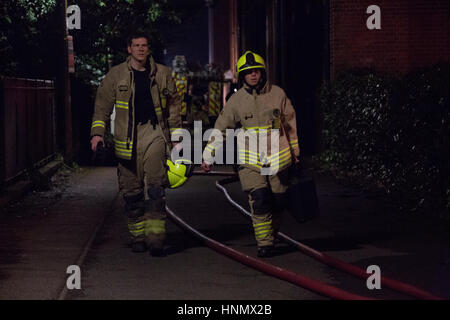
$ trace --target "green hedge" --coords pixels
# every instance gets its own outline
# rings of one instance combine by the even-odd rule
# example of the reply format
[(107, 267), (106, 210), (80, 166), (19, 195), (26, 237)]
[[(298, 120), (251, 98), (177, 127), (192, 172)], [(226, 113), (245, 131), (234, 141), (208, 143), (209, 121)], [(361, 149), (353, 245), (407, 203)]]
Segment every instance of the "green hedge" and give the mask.
[(365, 185), (381, 187), (401, 209), (412, 211), (424, 211), (449, 217), (450, 205), (450, 65), (441, 65), (419, 70), (399, 78), (379, 74), (366, 70), (353, 70), (340, 74), (334, 82), (322, 88), (320, 96), (323, 120), (323, 129), (322, 134), (324, 151), (319, 158), (332, 167), (351, 176), (356, 177)]

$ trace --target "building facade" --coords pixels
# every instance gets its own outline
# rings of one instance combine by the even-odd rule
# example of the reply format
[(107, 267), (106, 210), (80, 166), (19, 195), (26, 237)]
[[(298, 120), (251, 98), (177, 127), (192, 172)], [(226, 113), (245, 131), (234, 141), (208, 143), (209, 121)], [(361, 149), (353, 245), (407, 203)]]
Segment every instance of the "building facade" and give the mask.
[(403, 74), (416, 68), (450, 61), (450, 1), (444, 0), (306, 0), (209, 0), (210, 10), (210, 27), (213, 31), (210, 40), (211, 59), (225, 70), (231, 70), (236, 77), (235, 67), (238, 57), (248, 49), (257, 52), (265, 57), (270, 81), (283, 87), (292, 101), (298, 114), (300, 135), (303, 139), (303, 151), (308, 154), (314, 154), (317, 150), (318, 127), (318, 108), (317, 93), (323, 83), (334, 79), (339, 72), (354, 68), (368, 68), (391, 74)]

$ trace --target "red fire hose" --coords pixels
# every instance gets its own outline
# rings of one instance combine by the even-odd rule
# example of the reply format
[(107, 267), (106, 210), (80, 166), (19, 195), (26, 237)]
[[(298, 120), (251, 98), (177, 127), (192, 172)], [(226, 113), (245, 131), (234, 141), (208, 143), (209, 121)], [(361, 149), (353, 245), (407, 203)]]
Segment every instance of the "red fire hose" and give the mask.
[[(300, 251), (317, 260), (332, 267), (363, 279), (367, 279), (369, 276), (365, 270), (313, 249), (304, 244), (296, 241), (280, 232), (278, 232), (277, 237), (297, 247)], [(389, 288), (397, 291), (420, 299), (431, 300), (445, 300), (442, 298), (437, 296), (411, 285), (387, 277), (381, 276), (381, 284)], [(233, 176), (216, 182), (216, 187), (223, 192), (230, 203), (246, 216), (251, 217), (250, 213), (232, 199), (223, 185), (238, 181), (237, 177)]]
[(349, 300), (375, 300), (373, 299), (357, 295), (343, 290), (320, 282), (281, 268), (275, 266), (258, 259), (246, 255), (208, 237), (199, 232), (190, 226), (175, 214), (170, 208), (166, 206), (166, 210), (169, 218), (181, 228), (188, 231), (196, 237), (203, 241), (204, 244), (212, 249), (233, 259), (241, 263), (256, 269), (270, 275), (297, 285), (315, 292), (324, 296), (336, 299)]

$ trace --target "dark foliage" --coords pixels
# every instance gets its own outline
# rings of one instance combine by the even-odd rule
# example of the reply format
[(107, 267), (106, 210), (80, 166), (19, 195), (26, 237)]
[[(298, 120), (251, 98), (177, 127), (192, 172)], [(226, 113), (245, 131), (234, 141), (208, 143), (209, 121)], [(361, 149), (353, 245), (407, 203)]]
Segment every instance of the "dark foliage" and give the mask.
[(342, 172), (346, 172), (347, 176), (357, 177), (359, 182), (369, 187), (375, 186), (385, 191), (401, 210), (419, 211), (450, 217), (450, 65), (439, 65), (419, 70), (398, 78), (382, 75), (366, 70), (353, 70), (342, 74), (331, 84), (323, 88), (320, 95), (323, 114), (323, 127), (324, 151), (319, 158), (332, 168)]

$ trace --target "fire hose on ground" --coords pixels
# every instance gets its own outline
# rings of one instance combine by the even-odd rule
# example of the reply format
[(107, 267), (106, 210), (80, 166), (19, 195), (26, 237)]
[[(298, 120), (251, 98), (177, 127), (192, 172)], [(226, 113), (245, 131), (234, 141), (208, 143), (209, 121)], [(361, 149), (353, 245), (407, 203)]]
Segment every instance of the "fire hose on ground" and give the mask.
[(251, 257), (229, 247), (202, 234), (190, 226), (174, 213), (170, 208), (166, 206), (166, 210), (169, 218), (182, 229), (186, 230), (199, 239), (208, 247), (237, 261), (265, 273), (280, 279), (284, 280), (328, 297), (336, 299), (349, 300), (374, 300), (369, 298), (363, 297), (326, 284), (320, 282), (295, 273), (291, 271), (277, 267), (261, 260)]
[[(276, 236), (280, 239), (294, 246), (307, 255), (325, 264), (347, 273), (366, 280), (370, 275), (364, 270), (358, 267), (313, 249), (302, 243), (296, 241), (279, 231)], [(439, 297), (414, 286), (383, 276), (381, 276), (381, 285), (413, 297), (426, 300), (443, 300), (443, 298)], [(238, 181), (238, 177), (229, 173), (229, 177), (220, 181), (216, 181), (216, 187), (223, 192), (229, 202), (243, 214), (248, 217), (252, 215), (245, 209), (233, 200), (230, 196), (224, 185)], [(225, 173), (219, 173), (220, 177)]]

